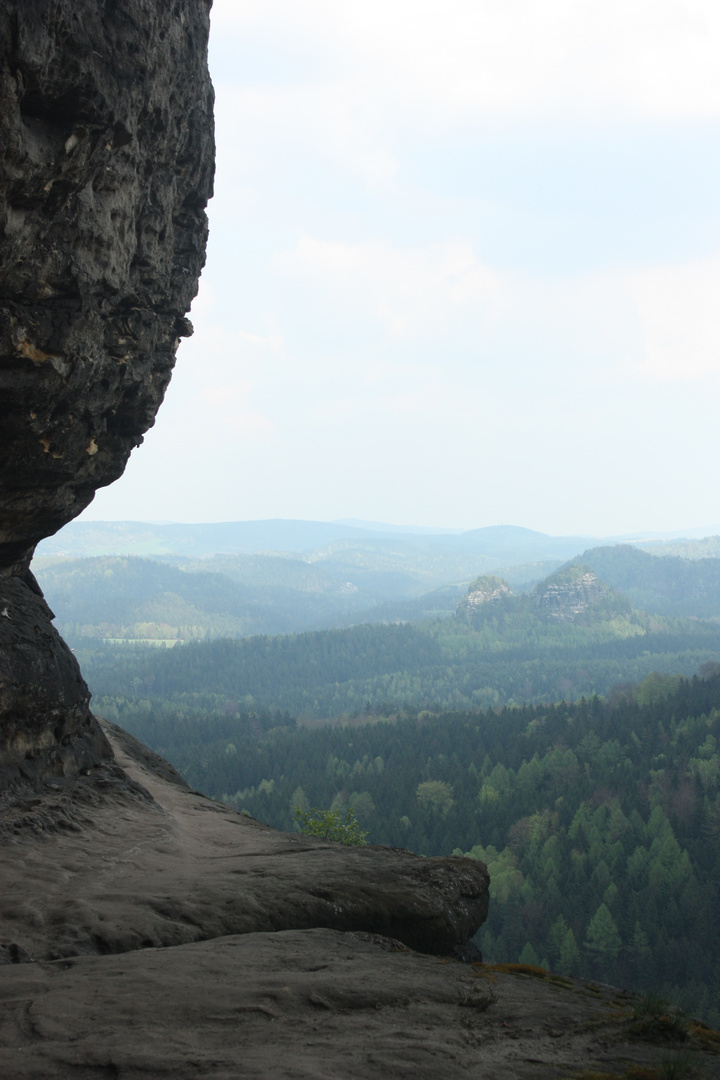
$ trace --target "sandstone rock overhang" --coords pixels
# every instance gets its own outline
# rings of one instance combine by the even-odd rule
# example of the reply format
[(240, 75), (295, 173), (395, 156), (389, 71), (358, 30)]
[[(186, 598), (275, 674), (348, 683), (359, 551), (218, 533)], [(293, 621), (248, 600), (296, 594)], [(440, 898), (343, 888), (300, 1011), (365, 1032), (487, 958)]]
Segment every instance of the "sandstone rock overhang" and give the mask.
[(5, 0), (0, 11), (0, 83), (3, 107), (0, 113), (2, 244), (0, 282), (0, 566), (25, 558), (35, 543), (75, 517), (90, 502), (96, 489), (117, 479), (154, 418), (170, 378), (179, 339), (191, 330), (186, 318), (204, 261), (207, 231), (205, 207), (212, 192), (214, 161), (212, 88), (207, 69), (209, 5), (201, 0), (113, 0)]
[(0, 613), (0, 712), (0, 791), (52, 777), (59, 779), (92, 767), (110, 751), (88, 708), (89, 694), (72, 655), (51, 626), (51, 616), (28, 569), (35, 544), (83, 511), (98, 488), (121, 476), (130, 453), (152, 424), (170, 378), (180, 338), (193, 331), (186, 317), (204, 261), (207, 235), (205, 208), (212, 191), (214, 165), (213, 94), (206, 63), (210, 4), (204, 0), (5, 0), (0, 9)]

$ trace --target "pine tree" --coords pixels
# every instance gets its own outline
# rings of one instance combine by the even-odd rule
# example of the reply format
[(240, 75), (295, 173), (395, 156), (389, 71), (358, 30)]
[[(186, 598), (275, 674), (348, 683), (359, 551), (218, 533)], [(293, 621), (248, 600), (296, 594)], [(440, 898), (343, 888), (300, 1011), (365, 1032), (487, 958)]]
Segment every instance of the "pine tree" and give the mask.
[(563, 972), (574, 973), (578, 972), (580, 964), (580, 952), (572, 929), (569, 929), (566, 934), (563, 940), (560, 951), (560, 967)]
[(589, 924), (586, 933), (585, 946), (599, 969), (602, 975), (607, 976), (612, 970), (613, 965), (621, 947), (621, 939), (615, 922), (607, 906), (602, 902)]
[(540, 965), (540, 961), (536, 952), (532, 945), (527, 941), (519, 956), (519, 963), (537, 967)]

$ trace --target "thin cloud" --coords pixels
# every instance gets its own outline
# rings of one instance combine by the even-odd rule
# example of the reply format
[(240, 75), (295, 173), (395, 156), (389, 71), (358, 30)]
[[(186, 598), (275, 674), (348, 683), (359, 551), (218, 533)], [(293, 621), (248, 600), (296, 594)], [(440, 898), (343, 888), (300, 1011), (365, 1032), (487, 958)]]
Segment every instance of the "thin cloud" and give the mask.
[(470, 243), (461, 239), (430, 246), (398, 247), (378, 240), (355, 244), (326, 241), (306, 235), (295, 248), (277, 259), (277, 267), (306, 281), (310, 275), (325, 288), (362, 301), (364, 309), (382, 324), (391, 337), (405, 339), (441, 332), (457, 317), (458, 309), (499, 308), (501, 292), (499, 276), (478, 260)]
[(296, 47), (326, 48), (335, 59), (333, 67), (343, 68), (345, 78), (361, 82), (365, 96), (382, 98), (386, 108), (419, 106), (434, 116), (478, 117), (502, 121), (562, 113), (589, 120), (594, 115), (662, 119), (704, 119), (720, 117), (720, 82), (717, 75), (717, 58), (720, 53), (720, 10), (714, 0), (488, 0), (382, 0), (366, 0), (361, 4), (340, 4), (335, 0), (215, 0), (212, 16), (216, 32), (265, 34), (282, 25), (286, 39), (294, 36)]
[(720, 294), (720, 257), (673, 266), (655, 266), (633, 276), (628, 287), (636, 304), (642, 328), (644, 353), (640, 371), (646, 377), (659, 380), (695, 380), (720, 375), (720, 320), (718, 316), (718, 298)]

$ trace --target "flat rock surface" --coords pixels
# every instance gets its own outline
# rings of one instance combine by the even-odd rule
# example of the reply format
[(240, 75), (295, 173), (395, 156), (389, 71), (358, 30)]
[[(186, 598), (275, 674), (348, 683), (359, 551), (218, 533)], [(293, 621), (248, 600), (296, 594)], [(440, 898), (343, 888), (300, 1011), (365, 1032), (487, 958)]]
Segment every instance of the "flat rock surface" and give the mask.
[(0, 1032), (3, 1075), (17, 1079), (120, 1077), (124, 1080), (151, 1077), (338, 1080), (384, 1078), (537, 1078), (621, 1076), (660, 1080), (659, 1066), (668, 1062), (701, 1062), (705, 1078), (720, 1077), (720, 1058), (712, 1052), (712, 1037), (700, 1030), (681, 1046), (653, 1044), (630, 1036), (630, 999), (612, 989), (521, 969), (511, 972), (411, 952), (390, 941), (369, 935), (317, 929), (231, 936), (212, 941), (127, 954), (4, 966), (0, 971), (0, 995), (4, 1003)]
[(117, 953), (144, 947), (176, 945), (230, 934), (319, 927), (382, 933), (428, 953), (447, 953), (473, 935), (486, 917), (488, 877), (483, 863), (454, 857), (425, 859), (397, 849), (347, 846), (274, 830), (190, 790), (168, 764), (112, 724), (104, 726), (122, 771), (111, 767), (73, 786), (69, 796), (61, 788), (29, 803), (23, 822), (5, 822), (5, 838), (0, 849), (0, 869), (3, 885), (0, 907), (0, 944), (17, 947), (34, 959), (51, 959), (87, 953)]

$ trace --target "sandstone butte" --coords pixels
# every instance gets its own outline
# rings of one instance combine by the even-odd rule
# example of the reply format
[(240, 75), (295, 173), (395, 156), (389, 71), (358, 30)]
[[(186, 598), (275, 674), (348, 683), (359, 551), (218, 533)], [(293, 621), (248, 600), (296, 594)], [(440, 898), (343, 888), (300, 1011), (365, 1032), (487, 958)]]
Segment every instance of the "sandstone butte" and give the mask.
[(0, 990), (0, 1075), (4, 1078), (231, 1078), (660, 1077), (689, 1050), (708, 1076), (720, 1076), (718, 1035), (692, 1023), (681, 1046), (632, 1027), (632, 995), (535, 969), (475, 962), (463, 947), (488, 913), (488, 876), (483, 864), (460, 858), (425, 859), (397, 849), (353, 848), (275, 831), (191, 791), (167, 762), (90, 712), (87, 687), (29, 568), (35, 544), (80, 513), (100, 487), (115, 480), (153, 422), (171, 374), (179, 340), (193, 331), (186, 318), (204, 260), (214, 163), (212, 92), (206, 61), (210, 4), (204, 0), (4, 0), (0, 13), (2, 262), (0, 268)]

